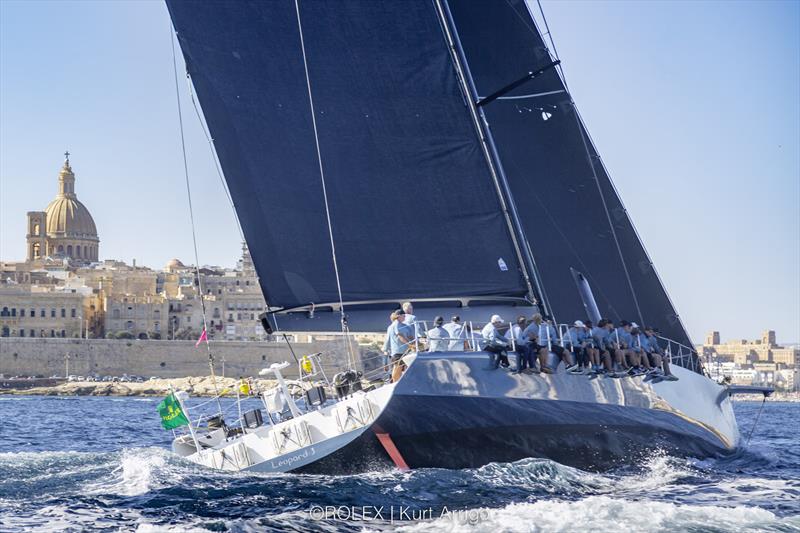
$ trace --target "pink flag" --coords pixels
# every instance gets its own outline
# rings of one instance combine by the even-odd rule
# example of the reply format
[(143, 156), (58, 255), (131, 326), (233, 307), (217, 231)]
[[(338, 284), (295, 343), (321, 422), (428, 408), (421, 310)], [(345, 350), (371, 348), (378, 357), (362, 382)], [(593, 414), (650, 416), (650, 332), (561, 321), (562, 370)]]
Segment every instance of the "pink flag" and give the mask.
[(196, 343), (196, 347), (199, 346), (204, 340), (208, 345), (208, 338), (206, 329), (204, 328), (201, 335), (197, 341)]

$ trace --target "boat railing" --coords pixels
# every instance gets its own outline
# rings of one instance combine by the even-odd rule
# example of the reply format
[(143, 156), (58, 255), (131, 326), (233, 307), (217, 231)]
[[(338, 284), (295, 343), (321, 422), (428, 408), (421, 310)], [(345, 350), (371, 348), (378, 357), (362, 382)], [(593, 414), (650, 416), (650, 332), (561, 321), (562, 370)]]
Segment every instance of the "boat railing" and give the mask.
[(695, 349), (668, 338), (661, 336), (656, 336), (656, 338), (665, 343), (664, 352), (667, 356), (670, 363), (678, 365), (698, 373), (705, 373), (705, 366), (702, 362)]

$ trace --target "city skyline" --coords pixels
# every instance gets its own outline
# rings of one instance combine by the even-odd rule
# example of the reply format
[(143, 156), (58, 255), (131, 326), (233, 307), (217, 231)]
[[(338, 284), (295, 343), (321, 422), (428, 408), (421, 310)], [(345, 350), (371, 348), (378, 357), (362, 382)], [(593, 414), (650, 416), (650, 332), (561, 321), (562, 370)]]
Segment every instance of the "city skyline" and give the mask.
[[(777, 329), (781, 342), (800, 341), (800, 216), (797, 211), (800, 194), (800, 140), (798, 4), (776, 2), (700, 3), (678, 7), (664, 2), (632, 3), (548, 2), (543, 4), (573, 94), (637, 228), (695, 343), (711, 329), (730, 332), (731, 338), (757, 338), (762, 329)], [(22, 260), (25, 256), (25, 211), (41, 210), (54, 196), (63, 151), (69, 149), (76, 178), (76, 192), (96, 218), (103, 258), (113, 258), (160, 268), (172, 257), (194, 263), (180, 148), (168, 16), (161, 2), (73, 3), (27, 2), (0, 2), (0, 260)], [(233, 265), (239, 254), (240, 240), (235, 219), (215, 171), (213, 160), (181, 79), (181, 92), (201, 264)], [(748, 43), (740, 42), (746, 28)]]

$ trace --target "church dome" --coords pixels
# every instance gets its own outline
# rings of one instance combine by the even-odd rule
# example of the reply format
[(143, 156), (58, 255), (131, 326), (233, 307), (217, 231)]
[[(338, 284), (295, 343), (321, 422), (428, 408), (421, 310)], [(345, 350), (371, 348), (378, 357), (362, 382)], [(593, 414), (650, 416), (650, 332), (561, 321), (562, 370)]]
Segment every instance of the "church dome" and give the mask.
[(53, 237), (97, 238), (96, 226), (91, 215), (86, 207), (75, 198), (57, 197), (46, 207), (46, 232)]
[(185, 268), (185, 266), (179, 259), (175, 258), (174, 258), (167, 262), (165, 266), (165, 270), (169, 271), (173, 271), (179, 269)]
[(59, 174), (59, 191), (57, 197), (46, 207), (46, 233), (51, 237), (61, 237), (94, 240), (98, 240), (96, 225), (87, 208), (78, 200), (74, 191), (75, 177), (67, 158)]

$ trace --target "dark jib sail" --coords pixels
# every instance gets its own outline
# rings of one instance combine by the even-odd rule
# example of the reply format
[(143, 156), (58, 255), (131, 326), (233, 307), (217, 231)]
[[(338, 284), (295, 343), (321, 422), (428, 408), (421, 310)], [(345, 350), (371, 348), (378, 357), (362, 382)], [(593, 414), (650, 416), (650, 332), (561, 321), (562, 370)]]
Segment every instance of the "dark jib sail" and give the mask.
[[(167, 0), (169, 11), (207, 122), (268, 303), (276, 309), (339, 301), (322, 182), (324, 176), (343, 301), (470, 296), (523, 296), (528, 291), (509, 229), (434, 7), (429, 0), (393, 2), (320, 0), (231, 2)], [(317, 134), (316, 139), (308, 88), (312, 95)]]
[[(485, 106), (484, 110), (528, 240), (532, 249), (546, 298), (556, 318), (563, 322), (584, 316), (584, 309), (570, 271), (572, 267), (583, 273), (589, 281), (602, 314), (616, 320), (626, 319), (659, 327), (664, 335), (691, 347), (690, 340), (651, 263), (557, 72), (551, 70)], [(448, 4), (479, 96), (485, 96), (553, 60), (523, 0), (499, 0), (487, 3), (470, 0), (450, 0)]]

